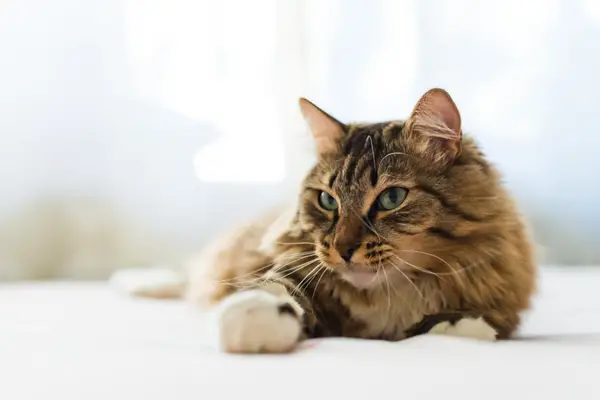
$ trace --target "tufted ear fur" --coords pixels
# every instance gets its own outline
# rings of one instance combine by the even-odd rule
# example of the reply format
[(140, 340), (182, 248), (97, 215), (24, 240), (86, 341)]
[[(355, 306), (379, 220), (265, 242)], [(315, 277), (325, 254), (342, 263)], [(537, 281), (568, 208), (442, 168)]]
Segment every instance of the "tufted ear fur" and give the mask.
[(451, 97), (444, 89), (435, 88), (426, 92), (418, 101), (406, 123), (403, 135), (406, 139), (407, 144), (413, 152), (420, 156), (425, 157), (437, 164), (447, 164), (455, 159), (460, 153), (461, 140), (462, 136), (461, 117), (457, 107)]
[(304, 98), (300, 98), (299, 103), (301, 113), (309, 128), (315, 140), (318, 154), (320, 155), (335, 152), (338, 146), (344, 132), (344, 125), (311, 102)]

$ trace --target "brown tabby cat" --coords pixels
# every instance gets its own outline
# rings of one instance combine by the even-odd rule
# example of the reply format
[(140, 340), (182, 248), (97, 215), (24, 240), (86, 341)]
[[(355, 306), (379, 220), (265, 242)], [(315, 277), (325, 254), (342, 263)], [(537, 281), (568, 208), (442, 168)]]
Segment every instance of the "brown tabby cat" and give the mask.
[(343, 124), (305, 99), (300, 99), (300, 108), (316, 142), (318, 162), (304, 180), (297, 205), (289, 215), (276, 213), (237, 231), (194, 263), (188, 293), (193, 301), (209, 305), (220, 303), (220, 338), (223, 349), (229, 352), (288, 352), (304, 338), (339, 336), (393, 341), (428, 332), (487, 339), (508, 338), (519, 325), (520, 313), (528, 307), (534, 289), (535, 273), (533, 252), (523, 223), (515, 205), (501, 184), (498, 172), (485, 158), (472, 139), (462, 135), (460, 114), (449, 94), (441, 89), (432, 89), (423, 95), (407, 120), (368, 124)]

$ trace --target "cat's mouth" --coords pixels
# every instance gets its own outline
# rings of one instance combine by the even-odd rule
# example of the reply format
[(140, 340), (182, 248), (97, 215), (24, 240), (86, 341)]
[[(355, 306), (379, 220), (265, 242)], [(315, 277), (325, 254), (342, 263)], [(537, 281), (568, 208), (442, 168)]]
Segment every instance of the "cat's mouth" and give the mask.
[(360, 288), (368, 288), (376, 285), (379, 281), (379, 274), (376, 270), (371, 267), (365, 265), (359, 264), (350, 264), (341, 271), (342, 278), (350, 283), (354, 286)]

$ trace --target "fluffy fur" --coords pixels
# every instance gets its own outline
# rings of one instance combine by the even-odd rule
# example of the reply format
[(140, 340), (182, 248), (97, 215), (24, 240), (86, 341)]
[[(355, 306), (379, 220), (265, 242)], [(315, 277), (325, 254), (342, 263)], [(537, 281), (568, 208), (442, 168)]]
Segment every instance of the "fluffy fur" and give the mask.
[[(486, 159), (471, 137), (463, 137), (459, 112), (449, 95), (443, 89), (432, 89), (419, 100), (407, 120), (367, 124), (343, 124), (306, 100), (301, 100), (301, 110), (315, 139), (319, 160), (306, 177), (299, 192), (298, 204), (285, 212), (277, 211), (226, 236), (192, 263), (188, 297), (196, 304), (212, 306), (224, 300), (220, 327), (223, 349), (237, 352), (288, 352), (303, 338), (338, 336), (395, 341), (427, 332), (451, 334), (482, 339), (508, 338), (518, 328), (521, 312), (528, 307), (535, 287), (535, 265), (528, 234), (514, 203), (502, 185), (499, 173)], [(388, 188), (404, 188), (407, 197), (396, 207), (388, 210), (378, 205), (382, 195)], [(321, 196), (325, 196), (338, 207), (332, 210), (323, 206)]]

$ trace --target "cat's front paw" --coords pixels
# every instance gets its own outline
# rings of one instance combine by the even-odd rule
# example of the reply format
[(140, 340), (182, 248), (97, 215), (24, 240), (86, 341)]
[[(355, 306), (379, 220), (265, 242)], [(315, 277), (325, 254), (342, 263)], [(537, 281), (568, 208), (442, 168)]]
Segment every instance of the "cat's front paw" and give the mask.
[(263, 290), (250, 290), (233, 294), (224, 300), (219, 317), (219, 336), (221, 348), (225, 351), (231, 353), (281, 353), (288, 352), (294, 349), (300, 338), (302, 330), (301, 316), (302, 312), (301, 308), (290, 299), (289, 301)]

